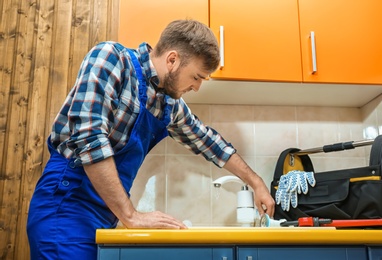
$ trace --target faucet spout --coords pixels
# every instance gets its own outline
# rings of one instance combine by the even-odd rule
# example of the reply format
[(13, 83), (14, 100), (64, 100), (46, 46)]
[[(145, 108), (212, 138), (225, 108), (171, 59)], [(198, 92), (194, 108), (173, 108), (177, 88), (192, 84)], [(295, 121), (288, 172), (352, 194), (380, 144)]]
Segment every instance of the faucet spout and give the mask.
[(229, 176), (224, 176), (219, 178), (212, 182), (214, 186), (215, 187), (219, 188), (220, 187), (224, 184), (228, 182), (235, 182), (239, 183), (243, 185), (246, 185), (241, 179), (236, 176), (232, 176), (228, 175)]
[(221, 187), (224, 184), (230, 182), (235, 182), (241, 184), (242, 188), (237, 194), (237, 222), (243, 226), (253, 226), (257, 218), (258, 212), (254, 204), (253, 191), (249, 190), (247, 184), (240, 179), (240, 178), (236, 176), (229, 175), (225, 176), (219, 178), (212, 182), (213, 186), (217, 188)]

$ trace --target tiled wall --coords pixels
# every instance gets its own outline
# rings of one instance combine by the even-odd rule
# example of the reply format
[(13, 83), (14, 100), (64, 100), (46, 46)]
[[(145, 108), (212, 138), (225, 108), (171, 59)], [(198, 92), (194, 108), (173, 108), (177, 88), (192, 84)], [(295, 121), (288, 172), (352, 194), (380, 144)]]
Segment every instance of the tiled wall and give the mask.
[[(272, 178), (275, 165), (279, 155), (284, 149), (293, 147), (304, 149), (319, 147), (328, 144), (349, 141), (358, 141), (364, 139), (364, 129), (371, 126), (375, 129), (382, 124), (382, 111), (381, 98), (378, 98), (362, 108), (309, 107), (289, 106), (256, 106), (222, 105), (190, 105), (193, 112), (205, 123), (217, 130), (230, 142), (235, 146), (239, 153), (247, 162), (264, 180), (269, 187)], [(194, 226), (219, 225), (236, 225), (236, 192), (240, 190), (240, 185), (236, 183), (229, 183), (218, 189), (213, 187), (211, 182), (215, 179), (230, 173), (213, 165), (200, 156), (194, 155), (168, 137), (154, 148), (147, 157), (140, 171), (131, 191), (133, 204), (141, 211), (159, 210), (168, 213), (181, 220), (190, 220)], [(336, 169), (363, 166), (367, 164), (370, 146), (340, 152), (315, 154), (310, 156), (317, 172)]]

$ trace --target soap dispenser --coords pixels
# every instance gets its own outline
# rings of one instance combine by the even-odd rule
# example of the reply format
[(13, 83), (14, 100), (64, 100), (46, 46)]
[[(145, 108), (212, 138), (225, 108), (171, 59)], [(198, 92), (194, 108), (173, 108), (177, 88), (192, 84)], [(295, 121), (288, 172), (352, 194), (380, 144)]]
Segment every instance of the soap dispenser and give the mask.
[(241, 179), (236, 176), (224, 176), (217, 179), (213, 182), (214, 187), (219, 188), (225, 183), (230, 182), (236, 182), (241, 184), (241, 190), (237, 194), (237, 223), (244, 227), (258, 226), (260, 218), (258, 211), (254, 206), (254, 202), (253, 191), (249, 190), (247, 185)]

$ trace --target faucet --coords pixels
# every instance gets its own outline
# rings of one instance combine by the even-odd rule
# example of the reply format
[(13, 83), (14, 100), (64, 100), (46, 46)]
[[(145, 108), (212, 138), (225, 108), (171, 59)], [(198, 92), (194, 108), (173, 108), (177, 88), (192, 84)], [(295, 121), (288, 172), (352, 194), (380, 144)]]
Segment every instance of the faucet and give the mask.
[(212, 182), (213, 186), (219, 188), (224, 184), (228, 182), (236, 182), (241, 184), (246, 185), (241, 179), (236, 176), (232, 176), (228, 175), (229, 176), (224, 176), (219, 178)]
[(237, 222), (245, 227), (254, 226), (257, 221), (260, 217), (257, 209), (254, 204), (253, 193), (252, 191), (248, 189), (248, 185), (241, 180), (241, 179), (236, 176), (224, 176), (219, 178), (212, 182), (215, 188), (220, 188), (224, 184), (230, 182), (234, 182), (238, 183), (242, 185), (241, 190), (237, 194)]

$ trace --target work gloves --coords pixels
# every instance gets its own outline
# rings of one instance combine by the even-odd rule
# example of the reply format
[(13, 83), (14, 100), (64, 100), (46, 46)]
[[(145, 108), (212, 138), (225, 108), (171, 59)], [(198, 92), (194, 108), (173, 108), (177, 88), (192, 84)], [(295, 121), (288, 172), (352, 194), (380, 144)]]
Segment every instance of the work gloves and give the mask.
[(293, 208), (296, 208), (298, 204), (298, 194), (307, 194), (309, 188), (308, 184), (313, 187), (314, 187), (316, 183), (313, 172), (309, 172), (293, 170), (281, 176), (279, 182), (278, 188), (275, 195), (276, 203), (277, 205), (281, 204), (281, 208), (285, 211), (289, 211), (291, 204)]

